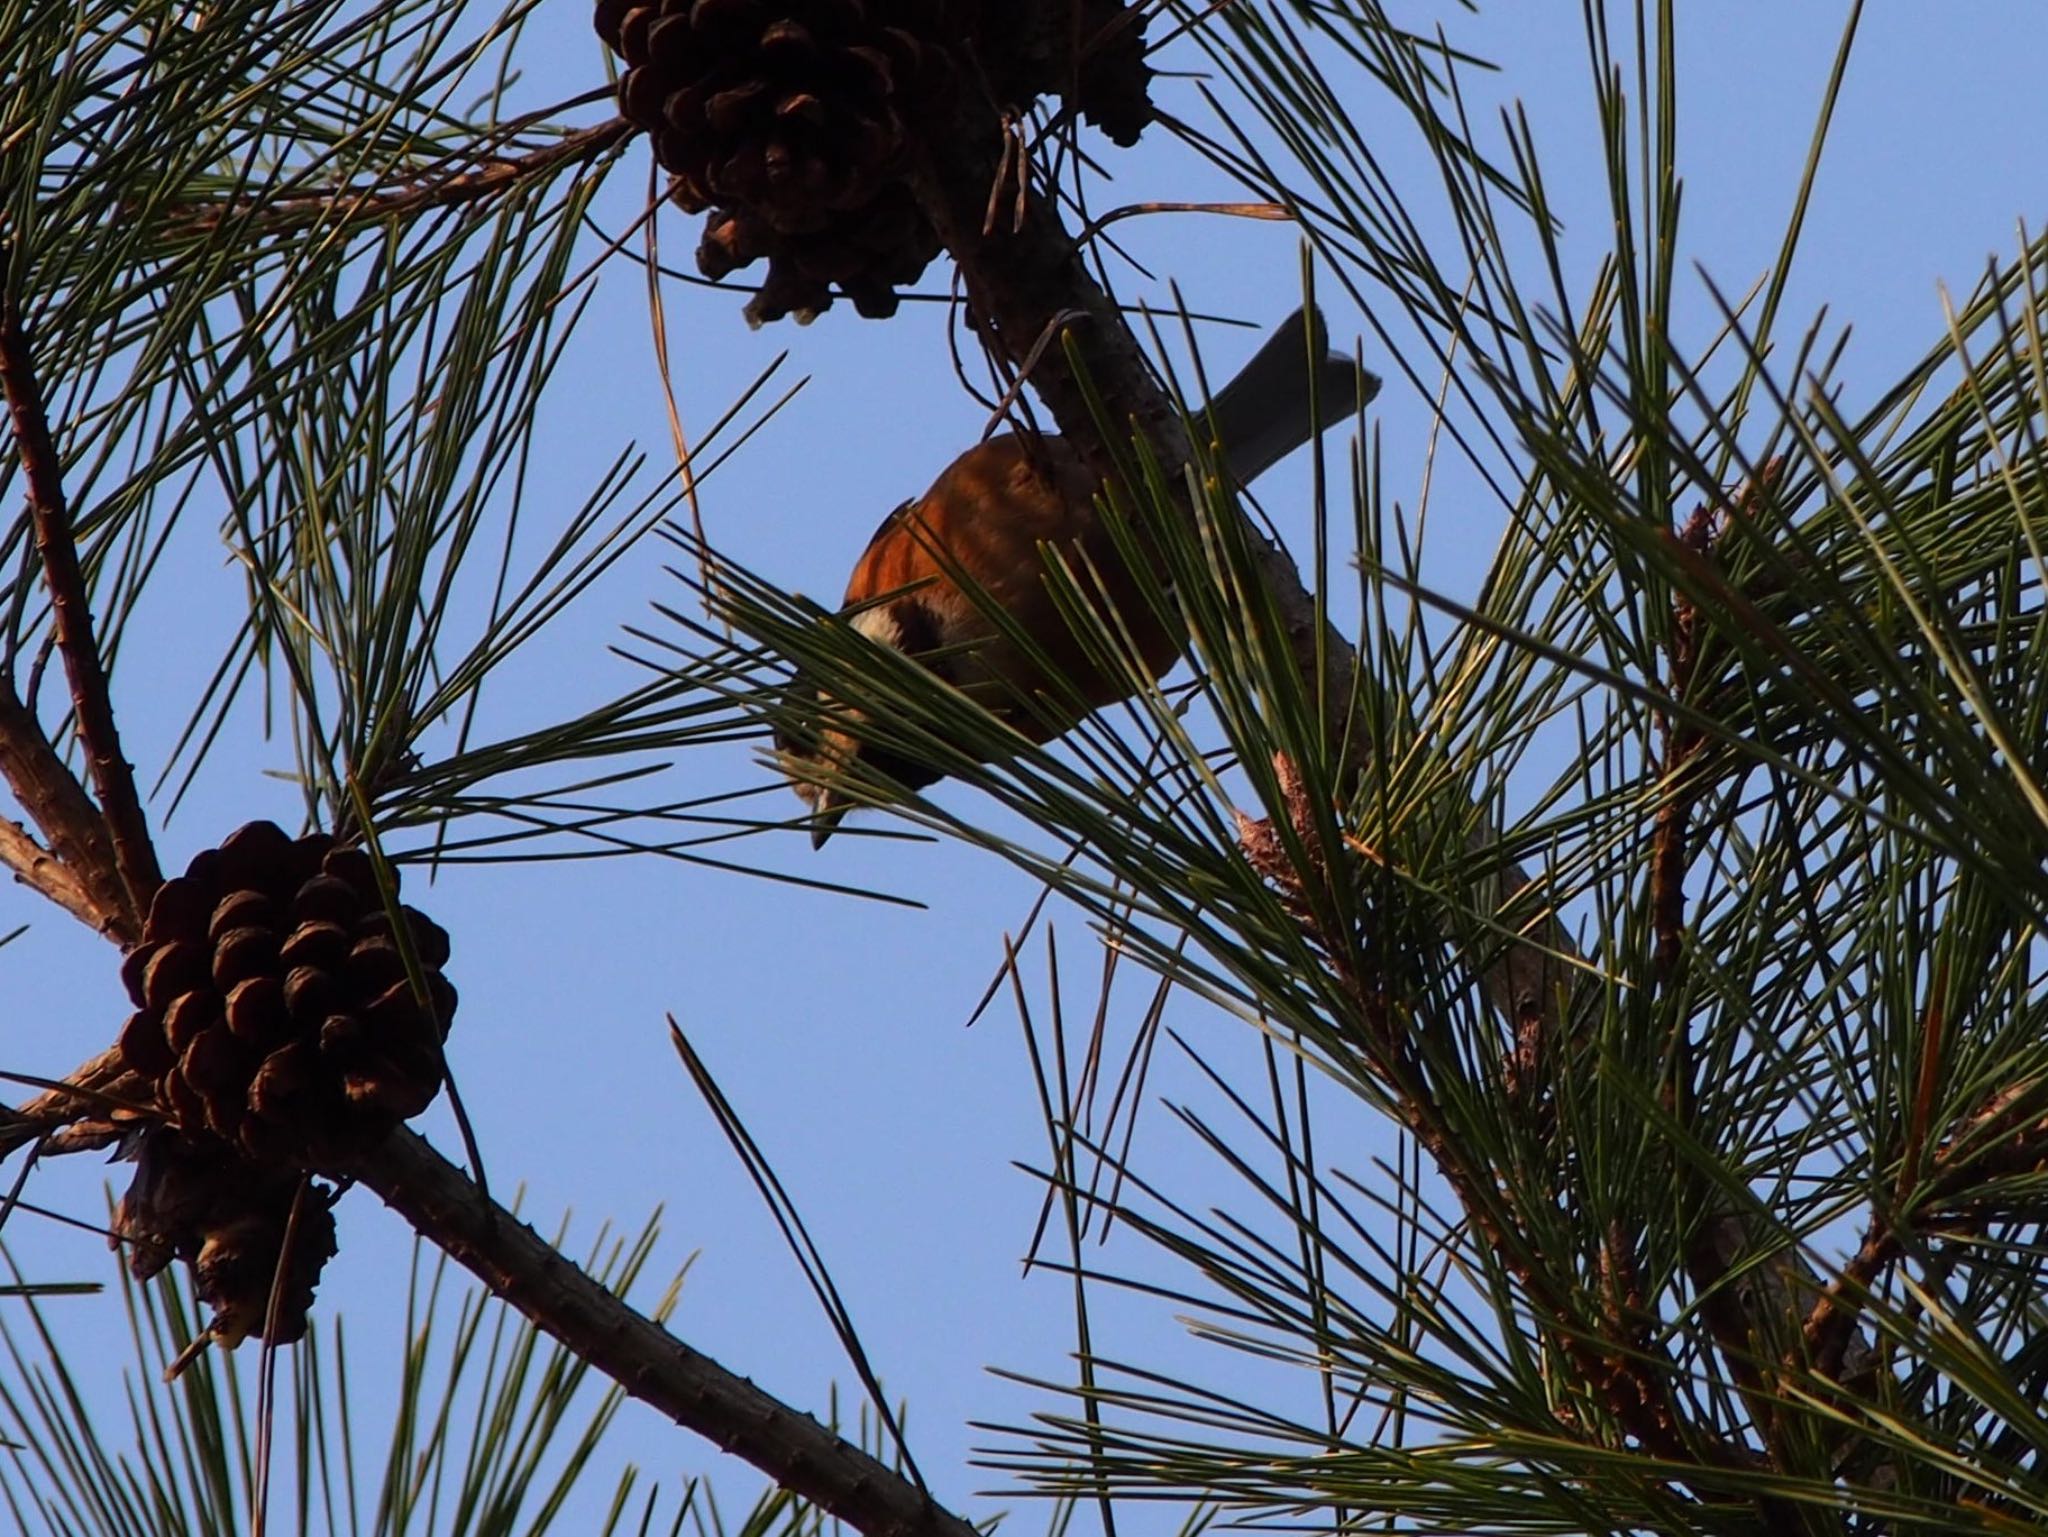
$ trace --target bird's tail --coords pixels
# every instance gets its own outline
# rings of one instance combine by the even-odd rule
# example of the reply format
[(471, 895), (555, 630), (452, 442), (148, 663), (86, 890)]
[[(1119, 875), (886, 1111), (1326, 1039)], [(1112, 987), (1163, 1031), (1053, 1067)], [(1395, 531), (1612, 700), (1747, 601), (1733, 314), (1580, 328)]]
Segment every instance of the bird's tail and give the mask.
[(1338, 420), (1354, 414), (1359, 405), (1374, 398), (1381, 380), (1359, 369), (1352, 360), (1329, 351), (1325, 323), (1319, 310), (1305, 306), (1280, 324), (1255, 355), (1211, 401), (1210, 414), (1227, 466), (1239, 485), (1248, 485), (1260, 474)]

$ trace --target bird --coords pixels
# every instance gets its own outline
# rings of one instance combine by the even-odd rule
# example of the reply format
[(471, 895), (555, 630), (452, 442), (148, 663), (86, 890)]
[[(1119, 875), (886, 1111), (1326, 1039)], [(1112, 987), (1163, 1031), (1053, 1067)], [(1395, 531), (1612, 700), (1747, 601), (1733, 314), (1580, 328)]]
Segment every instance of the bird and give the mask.
[[(1119, 624), (1153, 677), (1170, 671), (1184, 644), (1184, 632), (1147, 600), (1096, 508), (1098, 481), (1074, 446), (1060, 436), (1008, 432), (986, 439), (958, 456), (923, 495), (903, 503), (884, 519), (853, 568), (841, 610), (849, 626), (876, 643), (903, 651), (944, 681), (975, 696), (1030, 741), (1050, 741), (1092, 711), (1131, 696), (1130, 677), (1099, 667), (1062, 613), (1047, 582), (1048, 561), (1063, 560), (1114, 609)], [(1374, 396), (1380, 380), (1330, 349), (1322, 313), (1307, 305), (1277, 326), (1255, 355), (1210, 401), (1208, 415), (1226, 474), (1240, 488)], [(800, 729), (779, 721), (774, 732), (777, 763), (807, 807), (813, 848), (823, 847), (853, 803), (829, 781), (858, 761), (912, 791), (937, 783), (943, 771), (858, 737), (858, 717), (811, 691), (817, 716)], [(1023, 646), (989, 611), (998, 607), (1031, 644)]]

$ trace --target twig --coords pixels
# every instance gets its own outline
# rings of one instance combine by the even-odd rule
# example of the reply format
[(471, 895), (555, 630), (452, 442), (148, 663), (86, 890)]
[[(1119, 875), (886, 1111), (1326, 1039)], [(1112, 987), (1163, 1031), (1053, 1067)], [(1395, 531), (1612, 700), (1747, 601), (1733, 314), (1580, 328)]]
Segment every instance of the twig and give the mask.
[(2008, 1089), (1971, 1117), (1921, 1169), (1945, 1018), (1946, 967), (1939, 967), (1931, 983), (1923, 1023), (1922, 1058), (1899, 1180), (1888, 1207), (1874, 1207), (1858, 1250), (1814, 1302), (1801, 1325), (1802, 1344), (1816, 1371), (1834, 1379), (1842, 1373), (1858, 1322), (1879, 1273), (1906, 1254), (1906, 1213), (1941, 1222), (1946, 1237), (1966, 1241), (2001, 1214), (1986, 1201), (1971, 1201), (1971, 1190), (2000, 1175), (2039, 1172), (2048, 1161), (2048, 1122), (2039, 1118), (2038, 1081)]
[(1812, 1306), (1801, 1327), (1802, 1343), (1815, 1371), (1825, 1378), (1837, 1378), (1841, 1370), (1849, 1342), (1860, 1317), (1864, 1302), (1879, 1272), (1903, 1251), (1897, 1234), (1880, 1218), (1873, 1216), (1858, 1250), (1844, 1266), (1838, 1277)]
[(329, 219), (347, 221), (407, 215), (431, 209), (457, 207), (488, 198), (525, 181), (547, 175), (564, 164), (596, 158), (624, 141), (637, 130), (621, 117), (567, 134), (556, 142), (518, 156), (497, 159), (467, 171), (409, 183), (336, 188), (279, 199), (266, 205), (241, 202), (189, 209), (167, 220), (166, 229), (175, 236), (208, 234), (230, 222), (248, 220), (248, 233), (268, 235), (306, 228)]
[(51, 602), (52, 629), (70, 686), (76, 727), (126, 896), (128, 915), (138, 926), (162, 880), (130, 766), (122, 752), (105, 674), (91, 622), (89, 602), (39, 380), (23, 319), (10, 287), (6, 254), (0, 251), (0, 377), (28, 487), (28, 508)]
[[(4, 779), (18, 804), (41, 834), (49, 854), (71, 878), (87, 904), (84, 912), (62, 903), (90, 926), (126, 948), (140, 938), (141, 926), (128, 901), (105, 824), (89, 797), (52, 747), (35, 716), (16, 695), (11, 678), (0, 673), (0, 779)], [(6, 864), (38, 890), (45, 889), (25, 866), (8, 857)], [(32, 864), (32, 856), (17, 846), (17, 851)]]
[(980, 1537), (975, 1528), (864, 1451), (678, 1340), (576, 1267), (516, 1216), (484, 1198), (464, 1175), (417, 1136), (401, 1128), (372, 1153), (322, 1173), (350, 1176), (377, 1192), (394, 1211), (542, 1329), (645, 1403), (732, 1453), (869, 1537)]
[[(1773, 1461), (1786, 1461), (1780, 1397), (1763, 1364), (1758, 1319), (1767, 1311), (1793, 1319), (1801, 1309), (1788, 1255), (1731, 1285), (1729, 1279), (1752, 1247), (1750, 1225), (1739, 1214), (1723, 1211), (1700, 1222), (1682, 1257), (1704, 1321)], [(1686, 878), (1692, 859), (1691, 824), (1703, 787), (1695, 770), (1709, 739), (1704, 728), (1663, 707), (1655, 715), (1662, 746), (1657, 767), (1663, 790), (1653, 823), (1649, 872), (1649, 895), (1653, 975), (1668, 1002), (1678, 996), (1685, 970)], [(1704, 501), (1667, 537), (1670, 547), (1697, 570), (1714, 570), (1713, 550), (1727, 518), (1746, 516), (1775, 486), (1784, 466), (1780, 458), (1728, 498)], [(1700, 607), (1681, 594), (1671, 604), (1666, 697), (1679, 705), (1695, 698), (1703, 628)], [(1688, 1014), (1672, 1001), (1667, 1087), (1667, 1105), (1676, 1120), (1691, 1127), (1699, 1091)], [(1694, 1201), (1709, 1206), (1717, 1200), (1696, 1170), (1686, 1172)], [(1848, 1342), (1846, 1331), (1834, 1344), (1837, 1363)]]
[(0, 864), (13, 871), (18, 882), (43, 895), (92, 928), (100, 926), (101, 913), (77, 874), (44, 848), (24, 826), (10, 819), (0, 816)]
[(1006, 419), (1045, 351), (1056, 338), (1059, 329), (1071, 320), (1086, 319), (1080, 311), (1062, 311), (1052, 319), (1016, 369), (1009, 384), (994, 406), (981, 434), (982, 441), (988, 439)]
[[(100, 1111), (108, 1100), (146, 1102), (149, 1093), (140, 1079), (129, 1073), (118, 1048), (110, 1048), (77, 1068), (64, 1082), (67, 1087), (50, 1088), (0, 1118), (0, 1158), (50, 1131)], [(53, 1153), (73, 1149), (50, 1146), (45, 1152)]]
[[(1790, 1252), (1730, 1283), (1754, 1246), (1750, 1222), (1725, 1206), (1697, 1169), (1688, 1166), (1680, 1173), (1690, 1201), (1707, 1214), (1695, 1228), (1681, 1256), (1704, 1322), (1773, 1465), (1789, 1468), (1798, 1457), (1787, 1445), (1779, 1374), (1770, 1368), (1763, 1345), (1774, 1334), (1759, 1322), (1770, 1315), (1790, 1323), (1803, 1308), (1798, 1282), (1819, 1283)], [(1655, 712), (1662, 749), (1656, 766), (1663, 788), (1653, 824), (1648, 874), (1653, 976), (1670, 1007), (1671, 1033), (1667, 1060), (1666, 1103), (1675, 1120), (1691, 1129), (1700, 1092), (1689, 1015), (1679, 1001), (1688, 957), (1684, 942), (1687, 913), (1684, 883), (1692, 861), (1691, 825), (1703, 788), (1697, 769), (1709, 739), (1705, 730), (1667, 707)], [(1778, 460), (1724, 501), (1718, 497), (1701, 504), (1667, 538), (1670, 547), (1695, 569), (1716, 570), (1712, 551), (1728, 517), (1745, 515), (1774, 487), (1784, 465)], [(1698, 667), (1704, 634), (1700, 607), (1682, 593), (1671, 601), (1666, 699), (1685, 705), (1698, 696)], [(1837, 1363), (1851, 1338), (1847, 1325), (1833, 1342)], [(1759, 1496), (1768, 1515), (1777, 1505)]]

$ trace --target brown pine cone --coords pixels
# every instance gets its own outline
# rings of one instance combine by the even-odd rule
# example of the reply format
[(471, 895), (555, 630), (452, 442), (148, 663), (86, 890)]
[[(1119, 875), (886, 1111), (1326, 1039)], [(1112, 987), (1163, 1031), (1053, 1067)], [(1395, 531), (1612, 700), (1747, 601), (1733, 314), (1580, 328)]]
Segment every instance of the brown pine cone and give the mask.
[[(253, 1168), (220, 1139), (159, 1125), (141, 1130), (131, 1148), (137, 1170), (114, 1215), (111, 1242), (128, 1244), (127, 1265), (137, 1280), (148, 1280), (176, 1258), (192, 1265), (198, 1297), (214, 1310), (208, 1333), (229, 1349), (251, 1334), (282, 1344), (303, 1337), (319, 1276), (336, 1249), (333, 1189), (283, 1167)], [(265, 1332), (281, 1261), (286, 1271), (273, 1328)]]
[(698, 253), (699, 270), (716, 280), (765, 258), (768, 273), (747, 314), (756, 324), (790, 314), (807, 321), (845, 293), (866, 316), (893, 313), (897, 287), (916, 280), (940, 246), (903, 180), (912, 135), (942, 133), (953, 113), (974, 31), (971, 0), (695, 0), (600, 0), (594, 16), (599, 34), (626, 62), (619, 95), (623, 114), (649, 134), (658, 162), (674, 176), (670, 197), (687, 212), (711, 212)]
[[(120, 1030), (118, 1045), (128, 1068), (155, 1082), (159, 1101), (179, 1128), (192, 1136), (210, 1133), (251, 1160), (299, 1165), (366, 1148), (431, 1102), (442, 1084), (441, 1046), (457, 1000), (440, 969), (449, 958), (448, 935), (417, 910), (401, 907), (404, 935), (393, 934), (367, 855), (319, 833), (295, 840), (269, 822), (238, 829), (219, 849), (199, 854), (184, 875), (165, 882), (152, 904), (142, 942), (123, 962), (123, 979), (137, 1008)], [(425, 984), (425, 1002), (415, 994), (405, 966), (409, 947)]]
[(1153, 75), (1142, 39), (1147, 18), (1144, 8), (1127, 0), (1038, 0), (1030, 4), (988, 5), (981, 10), (977, 55), (1000, 106), (1022, 112), (1040, 97), (1057, 95), (1119, 145), (1131, 147), (1154, 116), (1148, 88)]
[(115, 1215), (115, 1238), (128, 1241), (130, 1270), (144, 1280), (178, 1257), (192, 1265), (200, 1296), (215, 1309), (209, 1335), (228, 1346), (266, 1329), (280, 1262), (285, 1270), (271, 1342), (300, 1338), (321, 1269), (336, 1250), (331, 1189), (314, 1183), (299, 1200), (303, 1166), (366, 1148), (430, 1105), (444, 1078), (441, 1048), (457, 999), (441, 971), (450, 956), (447, 933), (409, 906), (387, 914), (369, 855), (320, 833), (294, 839), (271, 822), (242, 827), (158, 889), (137, 947), (124, 958), (121, 976), (135, 1006), (116, 1043), (127, 1067), (152, 1083), (164, 1121), (135, 1136), (136, 1174)]
[(859, 208), (899, 174), (911, 125), (943, 117), (958, 87), (951, 49), (959, 44), (944, 0), (797, 0), (773, 6), (755, 0), (600, 0), (596, 28), (628, 65), (619, 87), (623, 115), (650, 134), (658, 161), (677, 178), (676, 200), (690, 212), (717, 207), (746, 209), (783, 234), (818, 231), (836, 214)]

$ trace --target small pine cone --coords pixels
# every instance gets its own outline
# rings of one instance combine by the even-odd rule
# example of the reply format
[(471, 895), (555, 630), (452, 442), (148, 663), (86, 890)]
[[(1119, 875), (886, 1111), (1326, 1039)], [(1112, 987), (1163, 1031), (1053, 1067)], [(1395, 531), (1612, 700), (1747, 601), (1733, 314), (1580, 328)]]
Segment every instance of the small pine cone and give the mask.
[(1084, 39), (1078, 65), (1077, 106), (1084, 118), (1121, 147), (1133, 147), (1156, 113), (1148, 91), (1154, 72), (1148, 62), (1144, 41), (1146, 9), (1117, 0), (1080, 0), (1080, 19)]
[(977, 36), (977, 55), (998, 102), (1020, 112), (1041, 96), (1058, 95), (1119, 146), (1132, 146), (1155, 115), (1148, 89), (1154, 72), (1148, 64), (1143, 39), (1147, 10), (1129, 0), (1042, 0), (1034, 5), (984, 6)]
[[(126, 1152), (136, 1164), (135, 1174), (115, 1210), (110, 1242), (127, 1247), (127, 1266), (137, 1280), (148, 1280), (177, 1258), (192, 1265), (199, 1297), (214, 1309), (211, 1337), (231, 1348), (249, 1335), (262, 1335), (275, 1344), (302, 1338), (318, 1278), (336, 1249), (332, 1190), (289, 1169), (252, 1169), (218, 1139), (154, 1125), (140, 1132)], [(274, 1332), (264, 1333), (280, 1263), (286, 1270)]]
[[(440, 973), (450, 951), (447, 932), (411, 908), (401, 908), (402, 927), (393, 930), (368, 855), (319, 833), (295, 840), (273, 824), (259, 821), (239, 830), (159, 889), (141, 943), (123, 962), (123, 979), (136, 1006), (119, 1035), (125, 1065), (154, 1083), (160, 1107), (186, 1138), (267, 1167), (304, 1165), (371, 1146), (401, 1120), (424, 1109), (442, 1086), (440, 1046), (455, 1006), (454, 990)], [(425, 983), (424, 1001), (413, 993), (408, 955)], [(364, 1092), (364, 1073), (377, 1081), (377, 1093)], [(353, 1036), (345, 1023), (363, 1014)]]

